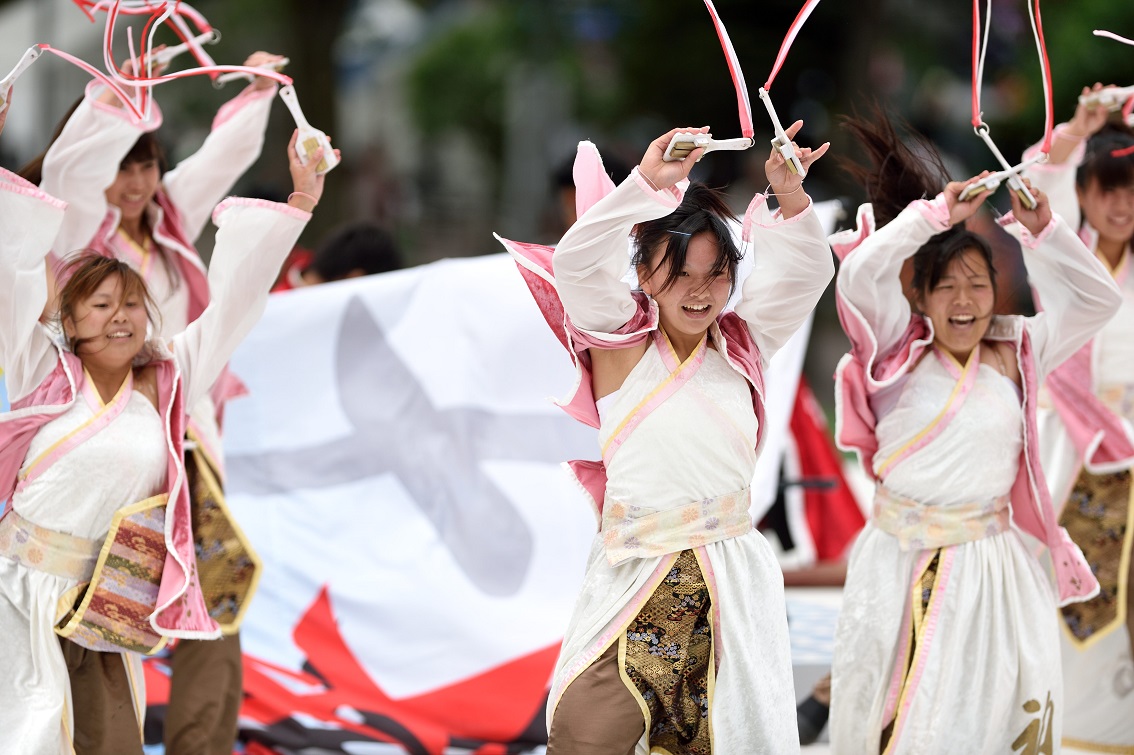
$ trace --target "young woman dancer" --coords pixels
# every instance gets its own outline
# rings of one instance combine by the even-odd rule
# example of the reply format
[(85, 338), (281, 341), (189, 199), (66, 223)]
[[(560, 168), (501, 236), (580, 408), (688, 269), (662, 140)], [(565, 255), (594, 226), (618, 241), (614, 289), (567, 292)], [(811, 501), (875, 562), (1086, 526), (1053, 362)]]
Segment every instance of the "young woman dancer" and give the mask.
[[(1134, 622), (1131, 549), (1134, 538), (1131, 473), (1134, 462), (1134, 443), (1128, 423), (1134, 423), (1134, 279), (1130, 276), (1131, 240), (1134, 235), (1134, 132), (1120, 123), (1108, 123), (1107, 109), (1079, 104), (1071, 121), (1058, 127), (1048, 162), (1028, 169), (1033, 182), (1050, 195), (1052, 206), (1107, 267), (1124, 295), (1119, 314), (1090, 342), (1048, 377), (1042, 397), (1039, 430), (1045, 472), (1061, 523), (1083, 549), (1101, 585), (1100, 594), (1092, 600), (1063, 607), (1060, 615), (1065, 698), (1063, 740), (1065, 748), (1088, 752), (1134, 751), (1134, 659)], [(1103, 89), (1097, 84), (1082, 95)]]
[[(67, 346), (60, 348), (39, 321), (47, 299), (45, 260), (63, 220), (64, 203), (7, 171), (0, 173), (0, 280), (7, 289), (0, 315), (0, 364), (4, 364), (12, 410), (0, 416), (0, 498), (11, 501), (0, 522), (0, 664), (11, 682), (0, 696), (0, 725), (6, 742), (21, 752), (141, 752), (140, 721), (145, 708), (136, 653), (98, 653), (109, 688), (99, 700), (110, 711), (91, 711), (99, 725), (83, 727), (82, 699), (71, 695), (67, 664), (53, 628), (70, 609), (103, 553), (121, 553), (103, 540), (116, 514), (159, 512), (151, 540), (131, 540), (136, 575), (161, 573), (155, 606), (138, 605), (138, 623), (112, 622), (113, 632), (137, 632), (139, 624), (164, 637), (216, 638), (220, 630), (206, 611), (197, 573), (184, 462), (185, 407), (194, 405), (211, 387), (234, 349), (262, 313), (272, 281), (322, 193), (322, 179), (298, 161), (292, 138), (289, 154), (295, 192), (287, 205), (244, 199), (226, 199), (213, 214), (220, 228), (209, 281), (213, 299), (199, 318), (172, 339), (148, 338), (157, 331), (157, 312), (143, 279), (126, 263), (89, 253), (66, 265), (61, 279), (59, 324)], [(89, 737), (83, 743), (72, 737), (77, 728)]]
[[(760, 443), (764, 366), (809, 314), (834, 273), (832, 257), (799, 176), (789, 172), (775, 151), (765, 167), (781, 210), (770, 214), (762, 194), (754, 199), (745, 222), (758, 256), (734, 312), (725, 312), (741, 255), (733, 238), (732, 217), (720, 195), (685, 179), (701, 150), (678, 163), (661, 159), (675, 130), (653, 141), (631, 176), (582, 214), (547, 262), (528, 255), (534, 248), (508, 243), (524, 270), (553, 286), (567, 315), (565, 341), (575, 349), (585, 374), (567, 411), (597, 427), (606, 471), (592, 464), (590, 480), (602, 523), (589, 558), (583, 589), (566, 633), (548, 706), (550, 754), (793, 752), (799, 750), (781, 572), (767, 543), (751, 526), (748, 492)], [(625, 283), (628, 239), (633, 237), (639, 292)], [(827, 146), (796, 150), (805, 167), (826, 153)]]
[[(59, 255), (84, 247), (126, 262), (142, 276), (157, 304), (159, 335), (169, 338), (198, 318), (210, 299), (206, 271), (194, 245), (213, 208), (259, 156), (277, 84), (271, 79), (257, 76), (244, 90), (221, 108), (201, 149), (167, 172), (164, 152), (152, 129), (161, 125), (160, 117), (144, 128), (130, 121), (116, 95), (94, 83), (42, 158), (42, 189), (69, 203), (54, 249)], [(237, 626), (244, 611), (211, 601), (209, 607), (227, 633), (223, 641), (181, 641), (173, 651), (170, 702), (164, 720), (165, 743), (171, 750), (222, 752), (232, 747), (242, 695), (242, 658)], [(198, 541), (228, 544), (208, 551), (222, 555), (201, 562), (202, 582), (210, 596), (240, 595), (239, 607), (247, 604), (254, 581), (254, 558), (222, 510), (224, 466), (220, 429), (224, 401), (240, 393), (240, 384), (225, 370), (217, 384), (191, 408), (186, 437), (191, 443), (186, 463)], [(248, 66), (267, 65), (282, 59), (277, 55), (256, 51), (244, 63)], [(92, 676), (70, 659), (76, 687)], [(207, 531), (205, 521), (218, 523)], [(83, 692), (89, 700), (98, 692)], [(76, 651), (65, 643), (65, 653)]]
[[(930, 146), (914, 155), (882, 114), (872, 123), (852, 119), (850, 129), (864, 147), (871, 167), (852, 167), (872, 202), (859, 209), (858, 228), (831, 237), (842, 264), (835, 284), (841, 318), (853, 346), (837, 371), (837, 434), (842, 448), (855, 450), (877, 482), (873, 515), (852, 550), (836, 637), (832, 684), (831, 739), (834, 753), (1051, 752), (1059, 737), (1062, 691), (1052, 587), (1043, 567), (1012, 526), (1013, 522), (1051, 548), (1061, 601), (1082, 599), (1097, 589), (1081, 554), (1056, 523), (1038, 461), (1035, 411), (1039, 379), (1083, 345), (1113, 316), (1121, 297), (1110, 276), (1036, 190), (1037, 208), (1027, 211), (1014, 195), (1006, 226), (1019, 237), (1030, 279), (1047, 305), (1046, 313), (1033, 317), (993, 315), (997, 277), (988, 243), (963, 227), (986, 197), (959, 200), (966, 182), (951, 182)], [(910, 301), (899, 279), (904, 261), (914, 259)]]

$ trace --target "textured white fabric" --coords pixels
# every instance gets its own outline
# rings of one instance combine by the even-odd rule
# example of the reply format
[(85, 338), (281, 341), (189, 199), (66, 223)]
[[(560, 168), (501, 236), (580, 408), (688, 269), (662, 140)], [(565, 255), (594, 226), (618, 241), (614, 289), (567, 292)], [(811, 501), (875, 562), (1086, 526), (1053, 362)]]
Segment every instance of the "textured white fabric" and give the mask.
[[(898, 494), (927, 505), (959, 504), (990, 500), (1007, 494), (1015, 481), (1023, 442), (1021, 407), (1013, 383), (987, 364), (982, 364), (965, 403), (934, 442), (891, 467), (885, 476), (886, 487)], [(928, 354), (896, 390), (901, 392), (896, 404), (878, 423), (876, 433), (880, 448), (874, 459), (875, 472), (893, 454), (904, 448), (914, 435), (931, 423), (944, 407), (957, 381), (933, 354)], [(948, 486), (927, 483), (949, 478)], [(951, 470), (968, 469), (970, 474), (956, 475)]]
[[(1039, 564), (1014, 531), (949, 548), (953, 559), (921, 679), (893, 753), (1012, 752), (1010, 745), (1033, 717), (1021, 708), (1030, 699), (1044, 706), (1050, 692), (1056, 712), (1062, 710), (1053, 591)], [(921, 551), (901, 551), (897, 539), (868, 523), (852, 550), (835, 643), (831, 723), (832, 752), (845, 753), (877, 752), (889, 689), (903, 631), (903, 619)], [(931, 443), (891, 469), (886, 486), (902, 495), (937, 507), (990, 500), (1008, 493), (1015, 479), (1022, 445), (1021, 408), (1012, 383), (992, 368), (982, 364), (970, 394), (950, 425)], [(881, 448), (875, 464), (903, 446), (942, 410), (957, 381), (932, 353), (923, 359), (900, 387), (893, 409), (879, 422), (877, 433)]]
[[(1071, 641), (1069, 633), (1061, 627), (1060, 636), (1066, 704), (1063, 720), (1065, 738), (1091, 744), (1095, 747), (1082, 750), (1067, 746), (1066, 752), (1100, 752), (1106, 747), (1134, 748), (1134, 664), (1131, 657), (1129, 633), (1124, 627), (1118, 627), (1108, 635), (1084, 648)], [(1134, 275), (1130, 267), (1134, 254), (1129, 245), (1118, 269), (1125, 269), (1125, 278), (1120, 287), (1124, 298), (1119, 311), (1095, 338), (1092, 347), (1092, 378), (1095, 390), (1101, 393), (1109, 387), (1134, 385)], [(1062, 510), (1080, 473), (1082, 459), (1067, 433), (1057, 412), (1041, 403), (1039, 422), (1041, 457), (1052, 498), (1057, 510)], [(1078, 224), (1081, 214), (1075, 187), (1075, 173), (1079, 163), (1073, 155), (1067, 162), (1032, 171), (1034, 182), (1049, 195), (1053, 209), (1074, 225)], [(1086, 226), (1084, 236), (1093, 243), (1098, 235)], [(1127, 407), (1121, 413), (1129, 421), (1134, 422), (1134, 411)]]
[[(755, 529), (744, 536), (705, 546), (717, 582), (721, 629), (716, 650), (721, 657), (711, 712), (715, 752), (776, 753), (799, 751), (782, 575), (770, 546)], [(755, 460), (756, 419), (746, 381), (712, 348), (697, 374), (647, 418), (618, 450), (609, 467), (608, 499), (659, 510), (741, 489), (749, 485)], [(621, 609), (641, 590), (661, 559), (632, 559), (612, 568), (598, 535), (591, 550), (583, 586), (564, 641), (556, 672), (557, 676), (609, 629)], [(653, 343), (624, 383), (600, 428), (600, 439), (608, 439), (626, 416), (669, 374)], [(707, 401), (731, 417), (737, 429), (726, 428), (705, 407)], [(641, 755), (648, 753), (644, 736), (636, 751)]]
[[(122, 506), (159, 494), (165, 490), (166, 458), (164, 424), (147, 398), (135, 391), (118, 417), (13, 496), (13, 508), (28, 520), (43, 527), (90, 539), (104, 538), (114, 512)], [(63, 614), (58, 600), (78, 582), (31, 569), (0, 556), (0, 656), (0, 665), (9, 680), (0, 693), (0, 716), (6, 744), (19, 746), (14, 751), (33, 753), (70, 752), (69, 738), (60, 723), (65, 722), (68, 731), (73, 729), (68, 675), (54, 627)], [(31, 460), (94, 414), (82, 397), (65, 413), (45, 425), (35, 437), (27, 457)]]
[[(166, 479), (166, 454), (163, 422), (149, 400), (135, 390), (120, 415), (105, 428), (82, 443), (13, 496), (12, 506), (21, 516), (42, 527), (89, 539), (100, 539), (107, 531), (114, 512), (124, 506), (164, 492)], [(74, 403), (68, 411), (43, 426), (31, 442), (25, 465), (93, 416), (94, 412), (85, 397)]]
[[(687, 384), (646, 418), (626, 440), (607, 466), (607, 499), (652, 510), (662, 510), (746, 488), (750, 484), (756, 453), (757, 422), (747, 381), (729, 365), (716, 349), (708, 348), (703, 365)], [(604, 445), (632, 410), (670, 374), (652, 343), (620, 390), (599, 431), (600, 447)]]
[[(1024, 703), (1035, 699), (1043, 712), (1050, 697), (1055, 713), (1051, 733), (1053, 742), (1060, 742), (1060, 714), (1063, 708), (1054, 593), (1044, 572), (1014, 529), (995, 536), (949, 548), (954, 558), (933, 632), (927, 644), (924, 668), (899, 738), (886, 753), (917, 755), (1013, 752), (1012, 742), (1038, 717), (1023, 710)], [(899, 550), (893, 537), (868, 523), (852, 549), (836, 635), (832, 672), (831, 753), (850, 755), (878, 753), (887, 694), (897, 657), (903, 615), (920, 552)]]
[[(1117, 314), (1103, 329), (1095, 339), (1092, 356), (1094, 361), (1093, 377), (1096, 387), (1109, 384), (1134, 384), (1134, 320), (1134, 277), (1129, 270), (1124, 282), (1120, 287), (1123, 294), (1123, 302)], [(1122, 264), (1128, 266), (1134, 263), (1129, 248)]]

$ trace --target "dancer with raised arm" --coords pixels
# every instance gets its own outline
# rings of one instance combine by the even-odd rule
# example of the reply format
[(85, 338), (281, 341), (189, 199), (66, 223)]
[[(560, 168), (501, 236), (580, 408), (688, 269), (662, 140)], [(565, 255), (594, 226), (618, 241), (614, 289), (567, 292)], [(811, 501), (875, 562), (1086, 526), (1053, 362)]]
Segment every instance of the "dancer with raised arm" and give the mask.
[[(263, 312), (273, 280), (322, 193), (322, 178), (300, 163), (292, 140), (288, 152), (295, 191), (287, 205), (248, 199), (226, 199), (213, 214), (219, 228), (209, 283), (213, 299), (187, 330), (168, 339), (148, 337), (149, 328), (157, 332), (157, 309), (143, 278), (125, 262), (87, 252), (66, 262), (61, 276), (59, 324), (66, 345), (59, 346), (39, 320), (47, 299), (45, 261), (63, 220), (65, 203), (6, 171), (0, 173), (0, 279), (6, 289), (0, 316), (0, 364), (5, 365), (12, 410), (0, 416), (0, 498), (11, 501), (0, 522), (0, 663), (12, 682), (0, 696), (0, 726), (6, 743), (19, 752), (141, 753), (144, 704), (139, 653), (155, 651), (169, 637), (216, 639), (221, 631), (206, 609), (196, 564), (184, 452), (185, 407), (194, 405), (210, 390), (231, 354)], [(55, 632), (65, 636), (101, 669), (106, 690), (92, 697), (71, 694), (67, 663)]]
[[(277, 83), (260, 75), (221, 108), (202, 147), (168, 172), (164, 151), (154, 132), (162, 120), (156, 105), (153, 123), (136, 124), (113, 92), (94, 81), (43, 157), (32, 163), (32, 173), (41, 165), (43, 190), (69, 203), (53, 250), (60, 255), (85, 247), (126, 262), (142, 276), (157, 304), (157, 330), (162, 337), (171, 337), (199, 317), (210, 299), (206, 271), (194, 245), (214, 207), (259, 156)], [(190, 411), (186, 464), (195, 521), (194, 537), (208, 555), (199, 564), (209, 610), (226, 632), (223, 641), (182, 641), (173, 649), (170, 697), (164, 720), (164, 741), (172, 752), (228, 753), (235, 738), (242, 693), (242, 659), (238, 628), (258, 579), (259, 561), (228, 514), (223, 497), (224, 461), (220, 427), (225, 401), (241, 394), (242, 385), (227, 371)], [(72, 663), (73, 683), (79, 688), (92, 678), (96, 685), (86, 696), (98, 694), (98, 672), (88, 673), (77, 661)], [(249, 67), (270, 66), (282, 60), (281, 56), (256, 51), (244, 63)]]
[[(701, 149), (680, 161), (663, 160), (675, 130), (653, 141), (631, 176), (583, 212), (554, 251), (507, 242), (551, 323), (566, 326), (562, 338), (576, 356), (581, 381), (567, 411), (598, 429), (604, 464), (574, 463), (575, 471), (594, 499), (601, 523), (557, 666), (548, 708), (550, 754), (796, 752), (798, 745), (782, 576), (771, 549), (751, 524), (748, 493), (763, 428), (763, 368), (809, 314), (833, 275), (833, 260), (799, 174), (788, 171), (782, 153), (773, 149), (765, 170), (781, 209), (770, 213), (764, 193), (755, 197), (745, 219), (745, 234), (754, 246), (755, 269), (743, 283), (735, 277), (741, 253), (733, 234), (735, 221), (719, 193), (686, 179)], [(604, 175), (589, 142), (582, 144), (575, 175)], [(622, 280), (628, 271), (627, 241), (632, 238), (639, 292)], [(807, 166), (827, 152), (825, 144), (816, 150), (795, 148), (795, 155)], [(743, 293), (733, 312), (724, 309), (736, 286)], [(787, 130), (793, 138), (803, 125), (799, 121)]]
[[(1040, 379), (1087, 342), (1113, 316), (1121, 297), (1111, 278), (1062, 219), (1052, 214), (1046, 195), (1032, 187), (1038, 205), (1029, 211), (1011, 191), (1013, 213), (1002, 222), (1020, 240), (1029, 276), (1049, 308), (1037, 317), (995, 316), (996, 274), (988, 242), (963, 227), (988, 195), (959, 200), (964, 188), (985, 176), (951, 183), (932, 146), (907, 147), (882, 112), (871, 121), (851, 120), (847, 123), (868, 157), (869, 167), (851, 166), (871, 202), (858, 211), (858, 227), (831, 237), (842, 263), (836, 285), (840, 316), (853, 346), (837, 372), (837, 440), (845, 450), (854, 450), (876, 483), (874, 513), (852, 550), (836, 635), (831, 694), (831, 740), (833, 753), (932, 753), (1051, 752), (1058, 748), (1063, 702), (1054, 605), (1090, 597), (1098, 589), (1082, 554), (1057, 525), (1037, 454), (1036, 399)], [(1043, 567), (1012, 523), (1048, 547), (1055, 568), (1058, 598)], [(913, 278), (908, 300), (900, 278), (903, 262), (913, 258)]]
[(1084, 551), (1100, 583), (1100, 595), (1089, 601), (1063, 607), (1060, 614), (1065, 703), (1063, 746), (1085, 752), (1134, 751), (1134, 615), (1131, 550), (1134, 539), (1131, 470), (1134, 465), (1134, 306), (1134, 279), (1131, 275), (1131, 241), (1134, 236), (1134, 132), (1120, 120), (1111, 121), (1106, 105), (1090, 104), (1117, 90), (1097, 84), (1083, 90), (1072, 120), (1055, 128), (1055, 141), (1047, 162), (1029, 167), (1030, 179), (1050, 196), (1052, 205), (1109, 270), (1123, 294), (1121, 309), (1096, 337), (1050, 375), (1041, 394), (1039, 429), (1044, 469), (1061, 523)]

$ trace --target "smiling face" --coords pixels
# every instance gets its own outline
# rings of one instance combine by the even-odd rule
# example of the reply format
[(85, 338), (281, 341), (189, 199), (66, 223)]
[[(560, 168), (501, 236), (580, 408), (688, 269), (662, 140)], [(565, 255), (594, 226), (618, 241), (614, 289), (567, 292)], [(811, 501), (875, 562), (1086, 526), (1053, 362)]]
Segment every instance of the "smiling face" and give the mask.
[(917, 303), (922, 313), (930, 319), (934, 328), (935, 344), (949, 352), (963, 364), (971, 352), (980, 342), (987, 332), (994, 309), (995, 295), (991, 272), (983, 255), (975, 249), (967, 249), (949, 262), (936, 286), (930, 290), (917, 292)]
[(1086, 220), (1099, 234), (1101, 240), (1124, 245), (1129, 243), (1134, 234), (1134, 184), (1118, 186), (1108, 190), (1103, 189), (1098, 178), (1092, 177), (1084, 187), (1077, 187), (1078, 198)]
[(125, 285), (121, 274), (114, 273), (106, 276), (89, 295), (74, 302), (62, 319), (64, 331), (76, 354), (86, 365), (90, 364), (108, 370), (122, 369), (130, 366), (145, 344), (149, 320), (144, 289), (136, 285)]
[(128, 160), (123, 162), (113, 184), (105, 192), (107, 202), (119, 208), (123, 223), (134, 223), (140, 221), (147, 207), (152, 200), (160, 183), (161, 173), (158, 159), (154, 156), (139, 160)]
[(669, 271), (659, 264), (663, 257), (663, 249), (654, 250), (649, 268), (642, 266), (638, 271), (642, 290), (652, 297), (658, 305), (661, 326), (671, 338), (685, 336), (691, 339), (698, 339), (704, 334), (726, 305), (730, 295), (731, 283), (727, 264), (720, 270), (718, 245), (714, 234), (703, 232), (692, 237), (688, 243), (684, 264), (673, 284), (663, 289)]

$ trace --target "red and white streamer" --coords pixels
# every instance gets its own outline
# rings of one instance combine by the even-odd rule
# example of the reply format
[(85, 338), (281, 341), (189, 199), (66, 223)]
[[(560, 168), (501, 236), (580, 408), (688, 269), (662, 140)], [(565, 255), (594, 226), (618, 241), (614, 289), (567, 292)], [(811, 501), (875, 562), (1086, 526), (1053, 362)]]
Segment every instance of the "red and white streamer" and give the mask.
[[(982, 129), (987, 130), (987, 126), (984, 122), (981, 101), (984, 70), (991, 25), (991, 12), (992, 0), (987, 0), (983, 33), (981, 19), (980, 0), (973, 0), (972, 75), (972, 124), (978, 132)], [(1041, 75), (1045, 104), (1044, 136), (1040, 150), (1045, 154), (1049, 153), (1052, 145), (1054, 121), (1051, 71), (1043, 33), (1042, 20), (1040, 12), (1040, 0), (1028, 0), (1029, 16), (1041, 69)]]
[(743, 136), (752, 140), (754, 133), (752, 110), (746, 84), (739, 60), (725, 27), (716, 10), (712, 0), (705, 0), (705, 4), (711, 15), (719, 39), (723, 48), (737, 95), (739, 118)]
[(792, 24), (781, 46), (770, 74), (763, 87), (766, 91), (770, 91), (772, 84), (780, 69), (785, 61), (791, 46), (798, 35), (803, 25), (817, 6), (821, 0), (807, 0)]

